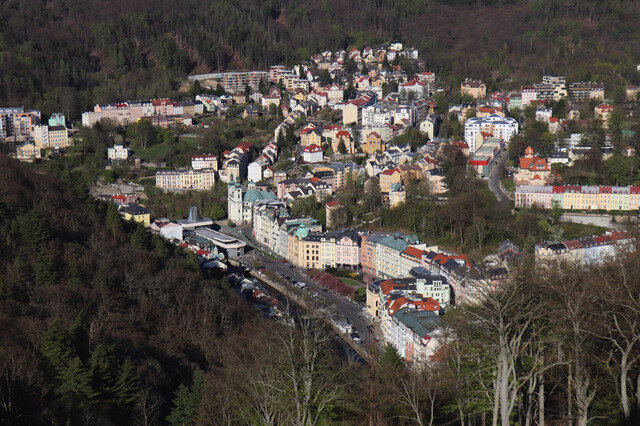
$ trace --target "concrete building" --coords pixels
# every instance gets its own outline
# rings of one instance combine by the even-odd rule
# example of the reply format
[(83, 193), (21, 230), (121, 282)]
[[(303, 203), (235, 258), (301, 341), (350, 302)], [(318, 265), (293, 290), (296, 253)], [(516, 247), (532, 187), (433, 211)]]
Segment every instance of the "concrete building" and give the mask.
[(518, 133), (518, 123), (515, 119), (508, 117), (503, 117), (496, 115), (491, 115), (483, 118), (474, 117), (467, 120), (465, 124), (465, 141), (469, 146), (470, 152), (473, 153), (479, 148), (478, 137), (483, 131), (494, 137), (509, 141), (514, 135)]
[(276, 194), (269, 191), (261, 190), (257, 189), (255, 185), (251, 183), (244, 189), (239, 182), (231, 181), (228, 184), (228, 216), (234, 223), (239, 224), (251, 223), (253, 218), (253, 208), (255, 203), (262, 201), (277, 200)]

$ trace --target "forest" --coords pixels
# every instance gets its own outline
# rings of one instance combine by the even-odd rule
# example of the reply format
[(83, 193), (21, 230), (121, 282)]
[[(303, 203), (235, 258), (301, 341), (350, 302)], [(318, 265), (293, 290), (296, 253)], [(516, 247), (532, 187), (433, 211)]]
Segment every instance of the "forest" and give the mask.
[(405, 42), (418, 48), (427, 68), (437, 73), (445, 85), (456, 86), (462, 77), (485, 78), (489, 90), (538, 80), (543, 73), (565, 74), (570, 81), (585, 80), (603, 81), (610, 86), (629, 82), (639, 84), (634, 53), (640, 48), (640, 36), (636, 30), (640, 23), (640, 6), (633, 0), (598, 1), (594, 0), (479, 0), (351, 0), (340, 2), (325, 0), (277, 0), (257, 1), (137, 0), (7, 0), (0, 3), (0, 105), (19, 105), (40, 109), (46, 114), (57, 111), (75, 119), (95, 103), (166, 96), (180, 97), (177, 84), (186, 74), (218, 70), (261, 68), (280, 63), (290, 65), (320, 51), (372, 46), (392, 40)]
[(569, 264), (538, 266), (527, 256), (507, 284), (479, 289), (480, 302), (449, 310), (441, 319), (440, 347), (432, 364), (407, 365), (388, 344), (366, 364), (346, 356), (317, 318), (299, 315), (293, 327), (262, 318), (230, 288), (227, 279), (204, 279), (195, 256), (167, 243), (133, 223), (123, 222), (113, 206), (90, 199), (82, 186), (74, 187), (68, 180), (33, 171), (15, 160), (0, 156), (0, 424), (272, 424), (450, 424), (574, 422), (579, 425), (627, 421), (634, 425), (640, 391), (640, 260), (635, 245), (603, 264), (588, 266)]

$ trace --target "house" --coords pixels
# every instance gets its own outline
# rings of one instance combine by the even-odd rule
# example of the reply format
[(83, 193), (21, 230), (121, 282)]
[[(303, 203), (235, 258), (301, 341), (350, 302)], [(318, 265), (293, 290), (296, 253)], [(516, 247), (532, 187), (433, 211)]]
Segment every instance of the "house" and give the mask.
[(545, 185), (549, 184), (554, 180), (554, 176), (546, 160), (535, 155), (533, 150), (530, 146), (526, 148), (524, 157), (520, 158), (518, 171), (515, 174), (513, 179), (516, 186), (527, 185)]
[(336, 137), (332, 141), (332, 150), (334, 154), (339, 154), (337, 153), (343, 154), (340, 151), (341, 144), (344, 144), (345, 154), (355, 154), (355, 146), (354, 141), (350, 133), (346, 130), (342, 130), (336, 133)]
[(393, 184), (401, 183), (401, 175), (400, 171), (396, 168), (390, 169), (384, 171), (380, 173), (379, 177), (380, 181), (380, 192), (383, 193), (388, 194)]
[(389, 195), (389, 203), (392, 209), (393, 208), (397, 207), (405, 203), (406, 199), (406, 190), (405, 186), (401, 183), (395, 183), (390, 186)]
[(476, 99), (478, 99), (486, 97), (486, 87), (485, 83), (480, 80), (475, 80), (467, 78), (461, 83), (461, 93), (464, 97), (466, 95)]
[(313, 124), (309, 124), (301, 130), (301, 145), (304, 147), (312, 145), (316, 145), (320, 146), (322, 143), (322, 130), (314, 125)]
[(322, 147), (316, 144), (312, 144), (303, 148), (303, 161), (307, 163), (318, 163), (323, 161), (323, 152)]
[(140, 223), (146, 227), (150, 227), (150, 213), (148, 209), (144, 207), (137, 204), (130, 204), (125, 206), (121, 206), (119, 210), (121, 214), (125, 220), (132, 220), (138, 223)]
[(377, 153), (385, 150), (385, 145), (382, 141), (380, 134), (374, 131), (370, 131), (365, 137), (361, 147), (364, 153), (368, 155), (373, 155)]
[(107, 154), (108, 160), (115, 161), (119, 161), (126, 160), (130, 155), (130, 149), (122, 145), (116, 144), (112, 147), (107, 148)]
[(435, 114), (429, 114), (426, 119), (421, 122), (419, 126), (419, 130), (427, 136), (431, 140), (438, 136), (439, 131), (440, 117)]
[(614, 108), (610, 105), (606, 103), (598, 105), (594, 108), (594, 114), (596, 119), (600, 119), (602, 122), (602, 127), (607, 129), (609, 124), (609, 118)]
[(16, 147), (16, 158), (22, 161), (30, 161), (41, 158), (41, 148), (32, 143), (25, 143)]
[(474, 153), (482, 145), (478, 141), (483, 132), (496, 138), (502, 139), (509, 142), (513, 136), (518, 133), (518, 122), (514, 119), (510, 117), (502, 117), (498, 115), (491, 115), (483, 118), (479, 117), (473, 117), (468, 119), (465, 124), (465, 141), (469, 146), (470, 153)]
[(248, 105), (243, 109), (242, 116), (244, 118), (254, 118), (258, 116), (259, 112), (258, 108), (253, 105)]

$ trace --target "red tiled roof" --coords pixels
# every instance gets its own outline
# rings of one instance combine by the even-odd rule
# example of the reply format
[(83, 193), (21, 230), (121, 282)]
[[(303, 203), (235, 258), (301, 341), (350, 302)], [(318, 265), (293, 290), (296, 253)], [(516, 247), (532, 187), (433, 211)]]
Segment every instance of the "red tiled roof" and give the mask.
[(316, 144), (312, 144), (308, 146), (307, 145), (304, 149), (304, 152), (322, 152), (322, 148), (318, 145)]
[(326, 204), (327, 207), (332, 208), (339, 205), (340, 204), (339, 202), (334, 200), (335, 201), (331, 201)]

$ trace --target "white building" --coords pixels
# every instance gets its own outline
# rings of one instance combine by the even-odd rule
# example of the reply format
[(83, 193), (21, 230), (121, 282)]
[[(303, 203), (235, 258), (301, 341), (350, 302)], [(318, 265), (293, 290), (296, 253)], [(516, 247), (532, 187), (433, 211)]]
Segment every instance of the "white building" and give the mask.
[(211, 169), (218, 170), (218, 158), (216, 155), (206, 154), (202, 154), (204, 155), (195, 156), (191, 158), (191, 167), (196, 170), (203, 169)]
[(514, 135), (518, 133), (518, 123), (515, 119), (508, 117), (503, 117), (494, 114), (483, 118), (479, 117), (469, 118), (465, 124), (465, 142), (469, 145), (470, 153), (474, 153), (478, 147), (478, 136), (482, 131), (490, 134), (494, 137), (509, 141)]
[(303, 150), (303, 161), (307, 163), (318, 163), (323, 161), (323, 150), (319, 145), (315, 144), (310, 144), (312, 145), (306, 146)]
[(116, 145), (107, 149), (107, 156), (109, 160), (113, 161), (117, 161), (126, 160), (130, 155), (130, 149), (122, 145)]
[(260, 157), (255, 161), (250, 163), (247, 168), (248, 172), (248, 180), (252, 182), (260, 182), (263, 178), (263, 174), (266, 169), (269, 165), (268, 161), (264, 157)]

